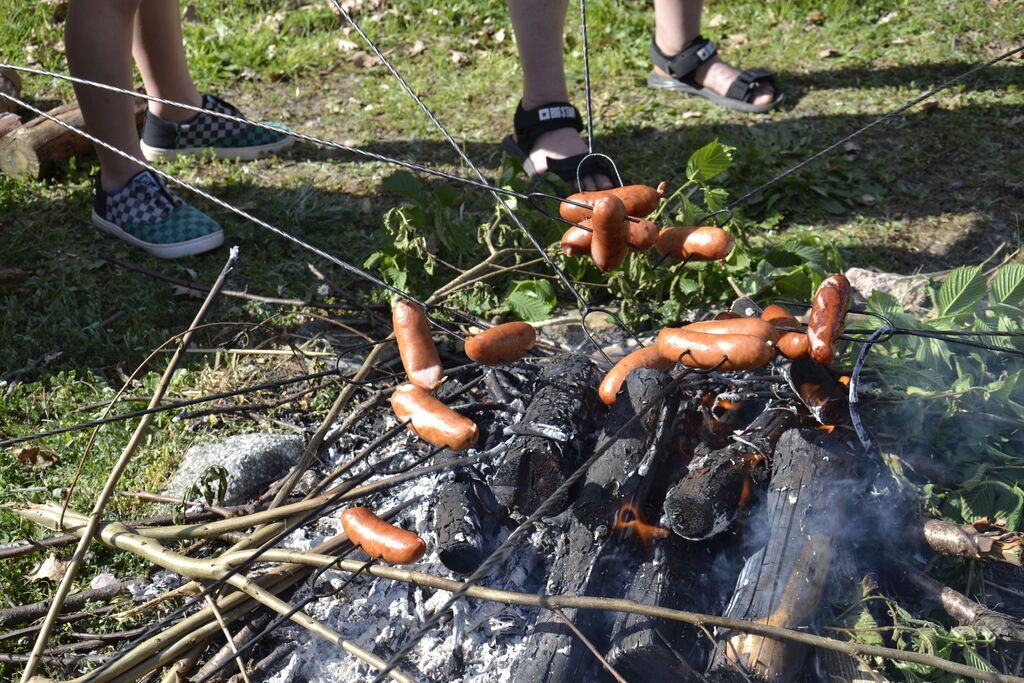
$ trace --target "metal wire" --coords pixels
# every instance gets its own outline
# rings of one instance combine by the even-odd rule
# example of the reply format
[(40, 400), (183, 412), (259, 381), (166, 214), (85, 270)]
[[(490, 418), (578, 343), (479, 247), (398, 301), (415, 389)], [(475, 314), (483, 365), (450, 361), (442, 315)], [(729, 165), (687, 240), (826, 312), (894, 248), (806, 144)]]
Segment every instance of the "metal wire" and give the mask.
[[(586, 8), (586, 0), (580, 0), (581, 29), (582, 39), (584, 70), (584, 78), (586, 109), (587, 140), (589, 156), (594, 153), (593, 142), (593, 115), (592, 94), (589, 55), (589, 49)], [(578, 188), (582, 189), (579, 176), (579, 169), (587, 157), (583, 157), (577, 169)], [(619, 184), (622, 185), (621, 176), (619, 176)], [(606, 155), (600, 155), (610, 160)], [(617, 176), (619, 170), (615, 168)]]

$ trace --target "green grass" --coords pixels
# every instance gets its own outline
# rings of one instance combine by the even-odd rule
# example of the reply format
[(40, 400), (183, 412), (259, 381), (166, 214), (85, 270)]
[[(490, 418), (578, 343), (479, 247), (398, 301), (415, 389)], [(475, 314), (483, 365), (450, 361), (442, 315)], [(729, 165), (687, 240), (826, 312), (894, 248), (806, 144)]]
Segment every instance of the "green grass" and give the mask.
[[(628, 182), (681, 181), (689, 154), (715, 137), (737, 148), (735, 164), (721, 182), (736, 197), (856, 128), (935, 85), (1015, 45), (1024, 31), (1020, 2), (971, 0), (954, 3), (779, 0), (708, 3), (705, 32), (734, 64), (775, 68), (788, 99), (782, 110), (760, 118), (738, 116), (702, 102), (646, 90), (647, 50), (652, 22), (648, 3), (616, 3), (590, 2), (591, 55), (597, 148), (614, 156)], [(919, 107), (857, 139), (857, 150), (838, 153), (773, 188), (744, 209), (756, 245), (767, 246), (796, 235), (813, 234), (839, 246), (848, 265), (933, 270), (984, 259), (998, 243), (1019, 247), (1024, 193), (1024, 148), (1020, 144), (1024, 60), (1016, 58), (938, 96), (934, 111)], [(0, 284), (0, 375), (28, 368), (0, 404), (0, 436), (19, 435), (95, 417), (99, 409), (77, 410), (82, 405), (110, 399), (122, 380), (151, 350), (189, 324), (199, 302), (175, 295), (169, 286), (98, 259), (100, 251), (182, 278), (211, 282), (225, 259), (222, 251), (179, 262), (159, 262), (100, 234), (87, 224), (95, 161), (82, 157), (45, 183), (0, 177), (0, 268), (19, 268), (24, 275)], [(194, 78), (203, 90), (222, 93), (255, 118), (279, 120), (296, 129), (453, 172), (466, 173), (439, 134), (382, 66), (360, 67), (339, 40), (360, 42), (323, 3), (281, 13), (279, 1), (233, 2), (194, 0), (197, 21), (186, 24), (186, 43)], [(409, 2), (361, 11), (359, 20), (473, 158), (492, 177), (500, 169), (499, 139), (508, 133), (520, 86), (516, 48), (502, 1)], [(360, 264), (373, 250), (384, 212), (402, 200), (380, 186), (393, 167), (300, 144), (281, 158), (251, 164), (178, 162), (168, 170), (333, 253)], [(344, 286), (364, 286), (283, 240), (216, 207), (201, 205), (225, 225), (228, 243), (241, 245), (241, 259), (229, 286), (278, 297), (310, 298), (320, 283), (306, 267), (313, 262)], [(0, 0), (0, 59), (67, 72), (61, 46), (63, 26), (52, 21), (50, 4)], [(180, 424), (161, 416), (125, 477), (124, 487), (155, 490), (190, 443), (254, 427), (236, 418)], [(300, 322), (296, 311), (220, 298), (208, 320), (232, 324), (203, 330), (197, 343), (206, 347), (230, 340), (240, 329), (278, 316), (243, 339), (245, 343), (280, 343)], [(212, 358), (192, 356), (170, 393), (179, 398), (296, 371), (287, 361), (215, 364)], [(26, 487), (64, 488), (84, 450), (85, 432), (43, 440), (61, 455), (59, 463), (41, 471), (21, 466), (11, 451), (0, 454), (0, 483), (7, 492)], [(132, 428), (119, 423), (102, 429), (73, 505), (85, 510)], [(566, 59), (572, 97), (582, 105), (583, 75), (577, 10), (570, 7)], [(52, 107), (73, 97), (67, 83), (25, 76), (27, 99)], [(14, 602), (38, 599), (45, 590), (16, 578), (33, 563), (27, 559), (0, 575), (0, 589)], [(472, 231), (492, 215), (492, 201), (467, 189), (462, 224)], [(0, 511), (0, 541), (39, 534)], [(86, 574), (107, 565), (126, 575), (139, 567), (98, 550)], [(145, 396), (167, 359), (161, 355), (133, 394)], [(120, 500), (112, 509), (117, 515), (147, 514), (154, 509)], [(5, 493), (5, 500), (45, 499), (47, 493)], [(44, 367), (29, 367), (49, 351), (61, 355)], [(324, 399), (311, 402), (306, 419), (315, 420)], [(454, 65), (452, 51), (464, 52), (465, 60)], [(96, 324), (120, 314), (107, 328)], [(418, 39), (426, 48), (411, 54)]]

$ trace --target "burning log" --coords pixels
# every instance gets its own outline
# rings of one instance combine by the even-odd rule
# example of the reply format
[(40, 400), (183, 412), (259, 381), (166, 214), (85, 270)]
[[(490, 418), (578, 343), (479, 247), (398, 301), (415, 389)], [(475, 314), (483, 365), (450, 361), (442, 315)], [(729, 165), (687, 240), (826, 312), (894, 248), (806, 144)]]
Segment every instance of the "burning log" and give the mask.
[(514, 427), (517, 433), (489, 483), (496, 497), (501, 504), (527, 514), (531, 513), (558, 488), (565, 478), (580, 463), (585, 437), (591, 430), (595, 413), (597, 375), (592, 363), (583, 356), (559, 355), (543, 362), (543, 369), (531, 401), (522, 420)]
[(933, 551), (944, 555), (968, 559), (1000, 562), (1020, 567), (1024, 564), (1024, 534), (1010, 531), (994, 525), (979, 523), (975, 525), (958, 525), (945, 521), (932, 519), (921, 522), (913, 527), (910, 533), (917, 538), (922, 538)]
[[(604, 591), (617, 591), (632, 574), (642, 557), (627, 542), (631, 529), (613, 533), (611, 526), (623, 503), (642, 504), (655, 478), (657, 457), (667, 446), (678, 400), (667, 400), (664, 405), (634, 423), (590, 468), (572, 508), (559, 518), (562, 528), (550, 552), (551, 560), (545, 590), (560, 594), (599, 595)], [(590, 664), (589, 655), (570, 630), (553, 613), (540, 616), (522, 654), (514, 679), (519, 682), (585, 680), (579, 670)], [(630, 375), (625, 384), (627, 390), (616, 401), (596, 448), (600, 448), (661, 391), (666, 383), (666, 372), (639, 370)], [(604, 618), (602, 614), (586, 614), (568, 608), (565, 612), (589, 638), (598, 637), (601, 630), (596, 623)]]
[[(472, 479), (463, 472), (459, 472), (454, 481), (445, 484), (438, 493), (436, 502), (433, 508), (434, 526), (437, 538), (436, 542), (440, 561), (451, 570), (459, 574), (469, 574), (479, 567), (484, 557), (484, 537), (495, 527), (493, 511), (496, 505), (483, 483)], [(484, 498), (491, 498), (486, 503)]]
[[(768, 528), (767, 545), (748, 559), (736, 584), (736, 590), (726, 612), (727, 616), (791, 628), (807, 627), (814, 621), (827, 583), (846, 504), (851, 492), (849, 484), (855, 458), (845, 444), (832, 439), (813, 442), (801, 430), (793, 429), (782, 435), (776, 448), (773, 471), (764, 518)], [(717, 634), (718, 646), (707, 671), (724, 679), (733, 669), (740, 668), (756, 680), (776, 682), (794, 680), (802, 670), (805, 648), (762, 636), (725, 631)]]
[(987, 629), (1003, 640), (1024, 642), (1024, 626), (1011, 616), (991, 609), (946, 586), (906, 563), (900, 562), (904, 579), (915, 588), (920, 595), (930, 602), (938, 605), (960, 625)]
[(681, 537), (690, 540), (702, 540), (711, 538), (730, 527), (745, 501), (744, 491), (749, 496), (752, 472), (764, 458), (764, 454), (770, 454), (780, 436), (795, 423), (796, 415), (792, 410), (768, 407), (741, 433), (742, 439), (723, 448), (701, 454), (700, 449), (690, 464), (688, 474), (667, 492), (664, 507), (671, 529)]

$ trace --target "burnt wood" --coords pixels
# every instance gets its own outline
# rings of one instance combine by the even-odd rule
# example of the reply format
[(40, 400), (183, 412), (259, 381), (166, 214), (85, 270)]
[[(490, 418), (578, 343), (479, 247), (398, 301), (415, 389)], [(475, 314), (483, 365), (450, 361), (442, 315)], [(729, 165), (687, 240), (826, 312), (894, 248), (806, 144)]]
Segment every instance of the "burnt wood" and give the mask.
[[(852, 485), (855, 462), (854, 453), (850, 445), (834, 437), (791, 429), (781, 436), (776, 447), (766, 509), (752, 518), (763, 521), (764, 546), (748, 559), (736, 583), (736, 589), (725, 613), (729, 617), (759, 621), (782, 627), (804, 629), (813, 625), (827, 585), (833, 558), (841, 538), (846, 506), (857, 488)], [(741, 668), (751, 680), (778, 682), (795, 680), (802, 671), (806, 650), (801, 646), (741, 632), (722, 630), (715, 635), (717, 643), (707, 673), (712, 678), (732, 680)], [(747, 535), (756, 539), (759, 531), (751, 528)]]
[(582, 460), (581, 454), (597, 414), (596, 399), (597, 372), (589, 359), (577, 355), (561, 354), (541, 362), (542, 368), (534, 394), (521, 421), (511, 428), (517, 433), (489, 482), (496, 498), (501, 504), (529, 515), (558, 488)]
[[(623, 503), (637, 503), (642, 506), (657, 469), (656, 460), (671, 436), (671, 423), (677, 409), (677, 398), (673, 397), (651, 410), (616, 439), (604, 454), (593, 463), (571, 508), (553, 521), (555, 527), (549, 535), (555, 538), (544, 591), (556, 594), (594, 595), (620, 591), (629, 582), (644, 554), (623, 531), (615, 531), (612, 526)], [(595, 680), (594, 658), (564, 623), (554, 613), (546, 612), (540, 615), (529, 637), (513, 679), (519, 683)], [(600, 449), (664, 388), (668, 374), (647, 369), (630, 373), (625, 385), (626, 389), (616, 402), (595, 448)], [(603, 648), (604, 615), (595, 611), (562, 610), (599, 648)]]
[(471, 481), (460, 481), (456, 480), (443, 485), (438, 492), (433, 508), (434, 526), (439, 559), (447, 568), (459, 574), (469, 574), (479, 567), (483, 559), (484, 547), (481, 519), (481, 510), (483, 506), (476, 493), (474, 485)]
[(797, 416), (792, 410), (771, 405), (746, 428), (736, 435), (744, 441), (735, 441), (721, 449), (710, 451), (698, 446), (688, 471), (666, 494), (664, 510), (672, 531), (687, 540), (705, 540), (723, 532), (730, 527), (740, 511), (744, 487), (752, 486), (751, 478), (756, 469), (757, 456), (764, 458), (771, 454), (779, 437), (795, 423)]

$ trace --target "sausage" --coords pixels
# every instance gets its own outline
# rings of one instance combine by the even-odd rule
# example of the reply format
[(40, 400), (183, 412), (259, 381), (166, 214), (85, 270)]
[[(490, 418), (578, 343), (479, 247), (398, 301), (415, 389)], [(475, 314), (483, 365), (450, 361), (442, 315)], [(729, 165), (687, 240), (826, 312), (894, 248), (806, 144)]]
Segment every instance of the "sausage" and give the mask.
[(728, 319), (696, 322), (686, 325), (681, 329), (709, 334), (722, 335), (746, 335), (758, 337), (774, 344), (778, 338), (778, 331), (773, 323), (757, 318), (750, 318), (739, 317)]
[(472, 447), (478, 442), (479, 434), (477, 425), (470, 419), (456, 412), (422, 388), (412, 384), (403, 384), (396, 388), (391, 397), (391, 405), (396, 416), (401, 422), (411, 418), (409, 428), (420, 437), (432, 445), (440, 447), (446, 447), (454, 451), (461, 451)]
[(714, 226), (703, 226), (701, 227), (670, 227), (662, 229), (656, 241), (656, 248), (660, 255), (679, 260), (713, 261), (727, 258), (734, 246), (734, 238), (722, 229)]
[(774, 324), (779, 331), (779, 338), (776, 345), (782, 355), (791, 360), (797, 360), (809, 357), (809, 340), (806, 334), (801, 331), (801, 326), (797, 319), (784, 308), (778, 305), (773, 304), (766, 307), (762, 313), (761, 318)]
[(466, 355), (472, 360), (487, 365), (493, 365), (513, 362), (523, 357), (536, 343), (536, 333), (533, 327), (524, 322), (510, 322), (492, 328), (468, 338), (465, 344)]
[(593, 232), (591, 246), (591, 257), (595, 265), (603, 272), (608, 272), (621, 265), (628, 252), (627, 243), (628, 231), (625, 220), (626, 214), (623, 202), (614, 195), (598, 198), (594, 203), (594, 214), (590, 222)]
[(444, 370), (435, 344), (432, 337), (428, 320), (421, 306), (405, 299), (396, 299), (393, 305), (392, 318), (395, 335), (403, 366), (410, 382), (429, 391), (433, 390), (440, 384)]
[(601, 382), (599, 389), (599, 396), (604, 403), (609, 406), (614, 404), (620, 389), (630, 372), (639, 368), (666, 370), (674, 366), (675, 362), (662, 355), (655, 344), (632, 352), (621, 359), (610, 369)]
[[(625, 206), (628, 215), (641, 217), (645, 217), (656, 209), (664, 192), (665, 184), (661, 183), (657, 189), (644, 185), (632, 185), (597, 191), (576, 193), (567, 197), (570, 201), (593, 205), (597, 199), (607, 196), (614, 196), (621, 200)], [(566, 203), (560, 203), (560, 215), (567, 220), (577, 223), (593, 215), (593, 209)]]
[[(589, 256), (591, 252), (592, 232), (573, 225), (562, 235), (560, 251), (567, 256)], [(658, 235), (658, 229), (654, 223), (645, 219), (638, 219), (628, 222), (629, 247), (644, 252), (654, 246)], [(587, 219), (580, 222), (581, 227), (591, 228), (591, 220)]]
[(391, 564), (407, 564), (417, 562), (426, 552), (426, 544), (419, 536), (381, 519), (366, 507), (353, 507), (341, 512), (340, 519), (344, 530), (351, 542), (364, 550), (372, 558), (380, 558)]
[(729, 359), (718, 369), (725, 370), (748, 370), (763, 366), (772, 360), (776, 351), (771, 341), (750, 335), (734, 334), (712, 334), (679, 328), (665, 328), (659, 333), (656, 344), (660, 353), (668, 360), (680, 362), (689, 367), (708, 369), (714, 367), (726, 357)]
[(845, 326), (845, 319), (851, 303), (852, 291), (848, 280), (843, 274), (833, 274), (822, 282), (813, 299), (807, 330), (811, 357), (815, 362), (826, 365), (834, 361), (836, 346)]

